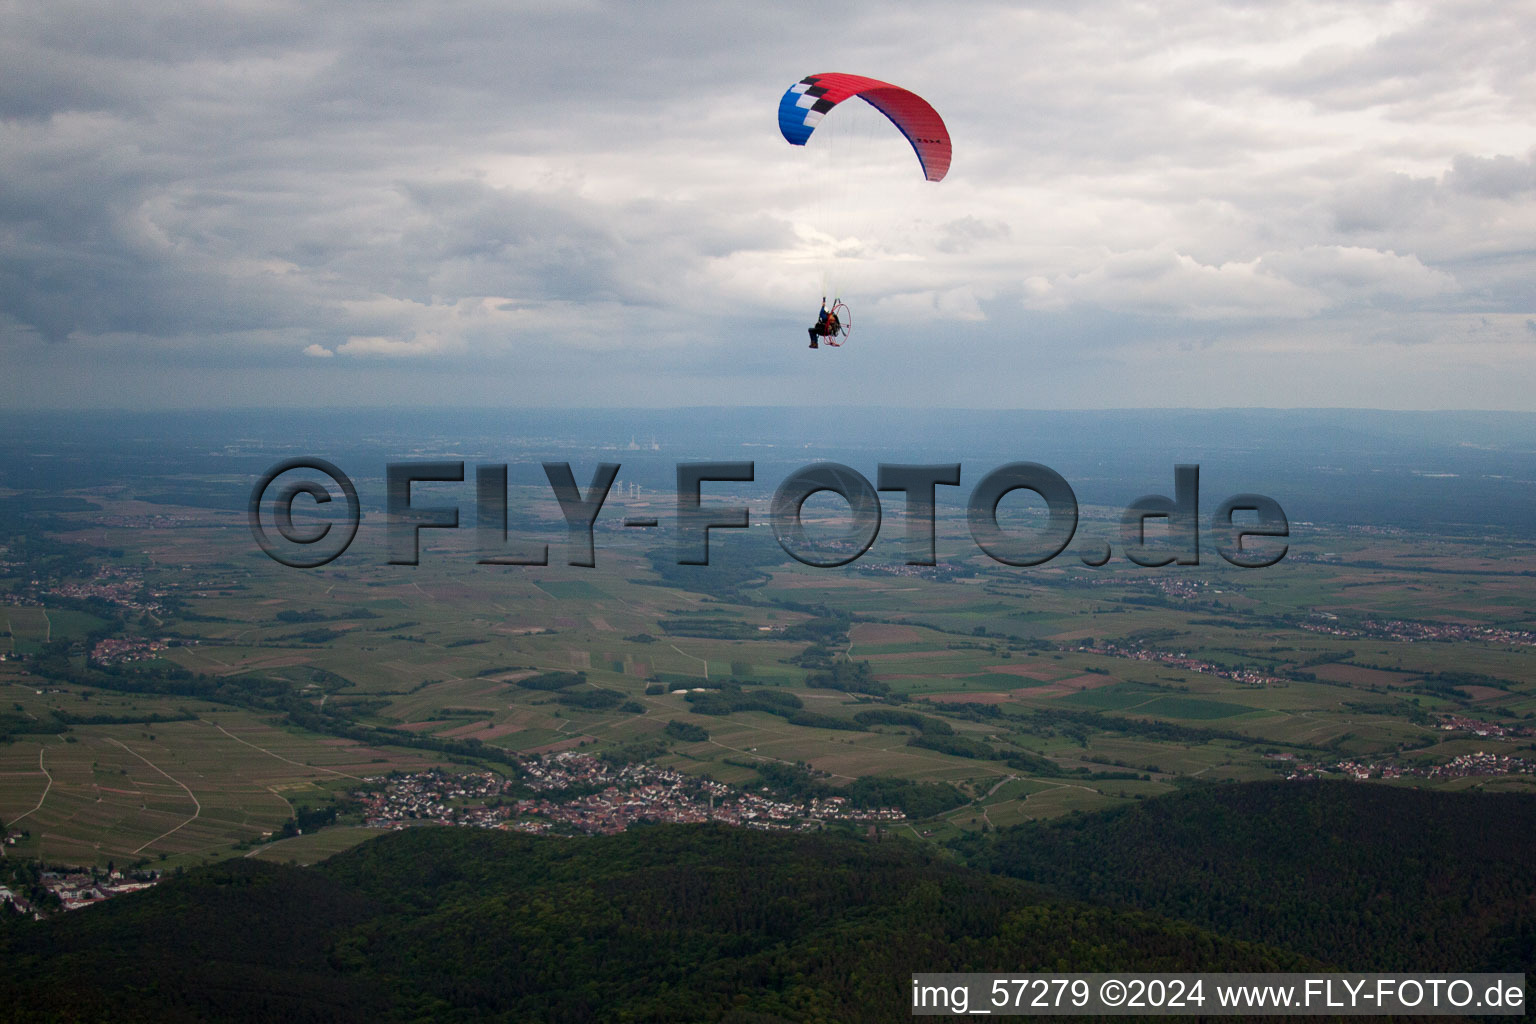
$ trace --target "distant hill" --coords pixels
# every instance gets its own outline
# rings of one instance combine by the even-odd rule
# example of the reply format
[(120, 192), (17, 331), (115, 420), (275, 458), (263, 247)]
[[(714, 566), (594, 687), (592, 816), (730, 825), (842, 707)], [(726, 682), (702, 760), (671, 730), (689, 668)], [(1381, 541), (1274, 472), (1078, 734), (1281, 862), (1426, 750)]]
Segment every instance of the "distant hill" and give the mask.
[(906, 1019), (907, 977), (916, 970), (1296, 970), (1311, 964), (1295, 955), (1215, 936), (1189, 925), (1045, 898), (1024, 883), (961, 867), (905, 842), (874, 842), (831, 834), (780, 835), (714, 826), (658, 826), (609, 837), (564, 840), (468, 829), (422, 828), (389, 834), (310, 870), (239, 860), (188, 872), (151, 890), (0, 935), (0, 1020), (286, 1020), (727, 1021), (744, 1024), (818, 1020), (848, 1022)]
[(1434, 792), (1378, 784), (1318, 781), (1253, 783), (1207, 787), (1107, 812), (1018, 827), (961, 845), (971, 864), (1049, 886), (1074, 898), (1180, 918), (1228, 935), (1294, 949), (1349, 970), (1533, 970), (1536, 959), (1536, 795)]

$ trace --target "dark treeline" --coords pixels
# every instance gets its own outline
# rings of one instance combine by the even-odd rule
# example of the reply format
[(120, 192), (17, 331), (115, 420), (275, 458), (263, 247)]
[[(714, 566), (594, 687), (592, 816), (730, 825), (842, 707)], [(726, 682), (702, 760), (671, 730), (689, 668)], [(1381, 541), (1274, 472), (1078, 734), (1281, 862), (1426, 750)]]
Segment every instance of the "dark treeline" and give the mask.
[(659, 626), (667, 635), (701, 638), (736, 640), (756, 640), (766, 638), (753, 623), (721, 617), (683, 618), (665, 618), (658, 621)]
[[(1086, 736), (1093, 730), (1140, 736), (1163, 742), (1180, 743), (1202, 743), (1219, 740), (1250, 744), (1256, 742), (1255, 737), (1234, 731), (1184, 725), (1172, 722), (1056, 707), (1005, 712), (1000, 706), (972, 703), (951, 703), (932, 707), (935, 713), (974, 721), (1019, 724), (1034, 732), (1060, 731), (1064, 734)], [(1321, 748), (1305, 744), (1289, 743), (1285, 747), (1297, 750), (1315, 751)]]
[(181, 711), (175, 714), (145, 713), (80, 715), (60, 710), (56, 710), (51, 713), (62, 723), (69, 726), (88, 725), (153, 724), (196, 720), (199, 716), (189, 711)]
[(856, 712), (852, 719), (858, 724), (865, 727), (881, 725), (903, 726), (913, 728), (924, 734), (943, 735), (951, 735), (954, 731), (948, 722), (914, 712), (887, 708), (875, 708)]
[(583, 684), (586, 680), (585, 672), (550, 671), (519, 680), (515, 683), (520, 688), (543, 691), (556, 691)]
[(807, 675), (805, 682), (810, 687), (866, 694), (883, 697), (890, 695), (891, 691), (889, 685), (874, 679), (868, 662), (840, 660), (831, 663), (826, 670)]
[(684, 742), (703, 742), (709, 739), (709, 732), (701, 727), (687, 722), (672, 720), (667, 723), (664, 729), (665, 735)]
[(779, 716), (793, 724), (805, 727), (839, 730), (858, 730), (859, 726), (849, 720), (805, 710), (801, 699), (789, 691), (772, 689), (743, 690), (737, 681), (731, 680), (703, 693), (689, 693), (686, 698), (693, 713), (714, 716), (721, 716), (744, 711), (759, 711)]
[(605, 710), (617, 707), (625, 702), (625, 696), (622, 692), (600, 688), (563, 691), (556, 699), (559, 704), (566, 706), (589, 710)]

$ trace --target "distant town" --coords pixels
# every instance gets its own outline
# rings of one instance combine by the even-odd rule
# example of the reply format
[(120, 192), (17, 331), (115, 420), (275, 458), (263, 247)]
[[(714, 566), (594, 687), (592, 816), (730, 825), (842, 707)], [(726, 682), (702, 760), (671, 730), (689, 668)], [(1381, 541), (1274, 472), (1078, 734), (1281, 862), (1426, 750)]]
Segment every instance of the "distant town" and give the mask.
[(1079, 646), (1078, 650), (1089, 653), (1138, 661), (1159, 663), (1194, 673), (1207, 674), (1254, 686), (1264, 686), (1286, 683), (1285, 679), (1265, 673), (1243, 668), (1228, 668), (1191, 656), (1185, 652), (1154, 650), (1105, 640)]
[(1408, 778), (1447, 779), (1481, 776), (1502, 776), (1514, 774), (1536, 774), (1536, 763), (1517, 757), (1478, 751), (1473, 753), (1457, 755), (1445, 763), (1427, 766), (1405, 766), (1389, 761), (1341, 760), (1327, 764), (1298, 763), (1286, 777), (1291, 780), (1317, 778), (1338, 774), (1355, 780)]
[[(797, 802), (770, 795), (766, 790), (754, 793), (645, 763), (614, 764), (586, 753), (567, 751), (528, 759), (521, 784), (502, 780), (492, 773), (449, 774), (439, 770), (368, 778), (374, 788), (353, 793), (364, 809), (365, 825), (390, 829), (427, 822), (541, 833), (613, 834), (639, 823), (684, 823), (719, 822), (757, 829), (811, 830), (831, 821), (866, 823), (905, 821), (905, 814), (894, 808), (864, 809), (851, 807), (845, 798), (836, 796)], [(539, 795), (507, 800), (507, 795), (525, 786)]]
[(1536, 631), (1490, 626), (1399, 620), (1362, 620), (1352, 626), (1340, 625), (1333, 614), (1315, 612), (1312, 616), (1320, 621), (1298, 623), (1299, 628), (1312, 632), (1336, 636), (1343, 638), (1383, 640), (1408, 643), (1473, 641), (1514, 646), (1536, 646)]

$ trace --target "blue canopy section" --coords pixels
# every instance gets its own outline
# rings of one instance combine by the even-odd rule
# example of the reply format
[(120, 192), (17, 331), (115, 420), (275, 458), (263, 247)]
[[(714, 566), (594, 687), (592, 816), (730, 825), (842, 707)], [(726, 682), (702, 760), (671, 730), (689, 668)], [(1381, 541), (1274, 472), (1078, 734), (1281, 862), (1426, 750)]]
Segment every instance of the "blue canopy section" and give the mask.
[(802, 105), (802, 100), (807, 90), (809, 83), (803, 81), (793, 86), (782, 96), (779, 106), (779, 124), (782, 135), (790, 144), (805, 146), (816, 125), (807, 125), (805, 121), (809, 103)]

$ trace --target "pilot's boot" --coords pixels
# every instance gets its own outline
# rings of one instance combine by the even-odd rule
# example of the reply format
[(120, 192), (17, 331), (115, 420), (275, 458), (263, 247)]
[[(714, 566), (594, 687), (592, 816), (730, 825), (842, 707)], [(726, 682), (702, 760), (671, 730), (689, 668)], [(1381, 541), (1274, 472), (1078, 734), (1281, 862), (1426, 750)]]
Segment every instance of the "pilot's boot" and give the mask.
[(819, 347), (814, 326), (813, 328), (808, 328), (809, 344), (809, 348), (816, 349)]

